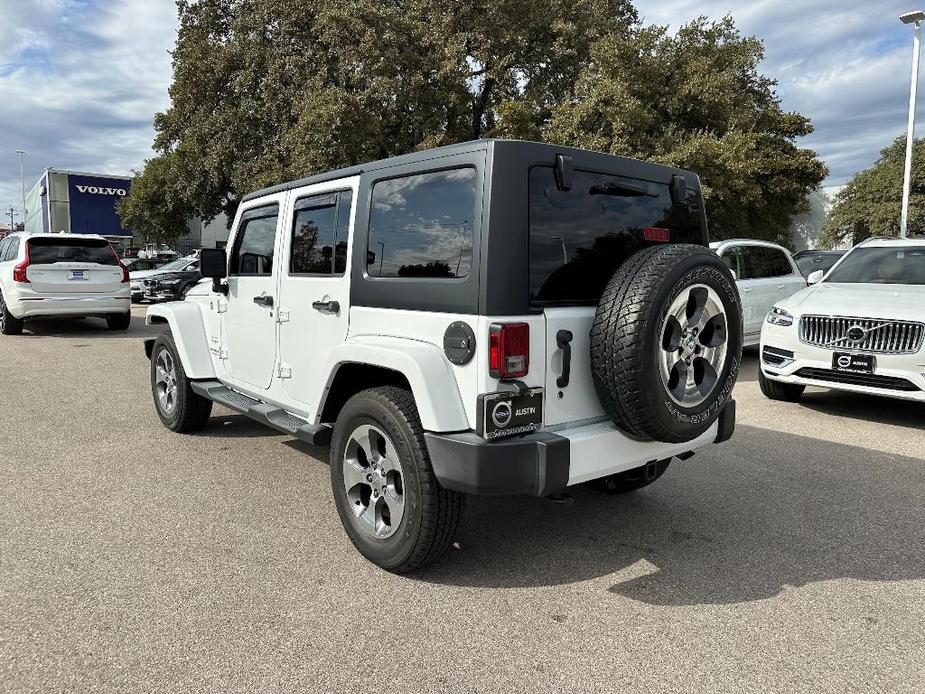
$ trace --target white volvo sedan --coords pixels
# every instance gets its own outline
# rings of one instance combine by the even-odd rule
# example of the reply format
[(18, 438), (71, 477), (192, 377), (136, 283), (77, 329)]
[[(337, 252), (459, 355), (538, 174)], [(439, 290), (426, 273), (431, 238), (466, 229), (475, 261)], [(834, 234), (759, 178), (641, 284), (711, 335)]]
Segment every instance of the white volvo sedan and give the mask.
[(0, 333), (11, 335), (22, 333), (24, 320), (43, 317), (98, 317), (106, 319), (109, 329), (126, 331), (130, 323), (130, 293), (128, 272), (109, 243), (102, 236), (74, 234), (35, 234), (17, 233), (4, 238), (0, 244)]
[(925, 240), (893, 239), (871, 239), (856, 246), (825, 274), (819, 270), (808, 277), (811, 286), (774, 306), (768, 315), (761, 334), (761, 365), (759, 380), (762, 392), (771, 399), (797, 401), (807, 386), (817, 386), (925, 402), (925, 353), (922, 348), (925, 335)]

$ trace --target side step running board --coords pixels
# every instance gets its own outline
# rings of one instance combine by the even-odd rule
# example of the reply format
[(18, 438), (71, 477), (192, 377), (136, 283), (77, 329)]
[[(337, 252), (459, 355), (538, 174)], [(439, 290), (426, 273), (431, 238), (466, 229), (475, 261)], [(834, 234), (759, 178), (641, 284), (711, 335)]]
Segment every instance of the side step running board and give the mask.
[(232, 390), (217, 380), (190, 382), (192, 390), (199, 395), (245, 415), (261, 423), (313, 445), (320, 446), (329, 445), (332, 437), (332, 427), (323, 424), (314, 425), (303, 419), (284, 410)]

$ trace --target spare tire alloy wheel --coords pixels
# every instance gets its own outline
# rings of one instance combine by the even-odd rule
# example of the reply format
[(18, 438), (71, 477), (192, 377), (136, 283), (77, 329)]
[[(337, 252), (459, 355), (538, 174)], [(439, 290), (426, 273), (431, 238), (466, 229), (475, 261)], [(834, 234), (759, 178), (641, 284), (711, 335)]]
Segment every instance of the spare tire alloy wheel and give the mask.
[(661, 358), (659, 362), (661, 378), (672, 400), (683, 407), (694, 407), (703, 403), (712, 393), (719, 383), (719, 373), (725, 363), (728, 343), (725, 307), (715, 290), (705, 285), (696, 284), (680, 293), (669, 308), (661, 329)]
[(383, 539), (390, 537), (398, 528), (404, 514), (405, 502), (402, 472), (394, 444), (385, 433), (373, 425), (364, 424), (355, 428), (349, 436), (343, 459), (343, 482), (348, 500), (362, 532), (370, 538)]
[(742, 346), (742, 320), (738, 291), (732, 275), (720, 258), (706, 247), (686, 244), (649, 247), (631, 255), (616, 271), (601, 296), (591, 333), (591, 364), (596, 392), (603, 408), (615, 425), (633, 440), (678, 443), (691, 441), (706, 433), (717, 420), (731, 393), (738, 373)]

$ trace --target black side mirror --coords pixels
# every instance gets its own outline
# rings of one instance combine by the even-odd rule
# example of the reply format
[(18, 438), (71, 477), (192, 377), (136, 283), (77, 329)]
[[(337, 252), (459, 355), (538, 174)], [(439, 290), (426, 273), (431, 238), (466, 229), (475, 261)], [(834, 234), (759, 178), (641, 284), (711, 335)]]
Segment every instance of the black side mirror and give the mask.
[(203, 277), (215, 279), (222, 279), (227, 277), (228, 272), (226, 251), (223, 249), (202, 249), (200, 252), (200, 270)]

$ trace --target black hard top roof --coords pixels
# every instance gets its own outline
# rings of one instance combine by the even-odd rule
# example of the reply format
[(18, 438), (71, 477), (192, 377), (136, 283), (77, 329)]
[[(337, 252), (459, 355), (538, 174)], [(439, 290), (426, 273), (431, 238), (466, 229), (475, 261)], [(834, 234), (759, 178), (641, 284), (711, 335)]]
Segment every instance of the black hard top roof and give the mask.
[[(395, 166), (427, 161), (440, 157), (488, 149), (496, 144), (501, 144), (506, 148), (515, 148), (528, 151), (538, 158), (547, 158), (552, 162), (555, 154), (573, 154), (579, 157), (592, 154), (596, 157), (607, 157), (618, 160), (631, 161), (639, 161), (623, 157), (560, 145), (519, 140), (497, 139), (479, 139), (405, 154), (378, 160), (354, 166), (317, 174), (252, 192), (242, 197), (242, 202), (308, 185), (355, 176), (368, 172)], [(696, 174), (673, 167), (647, 162), (643, 163), (648, 167), (673, 172)]]

